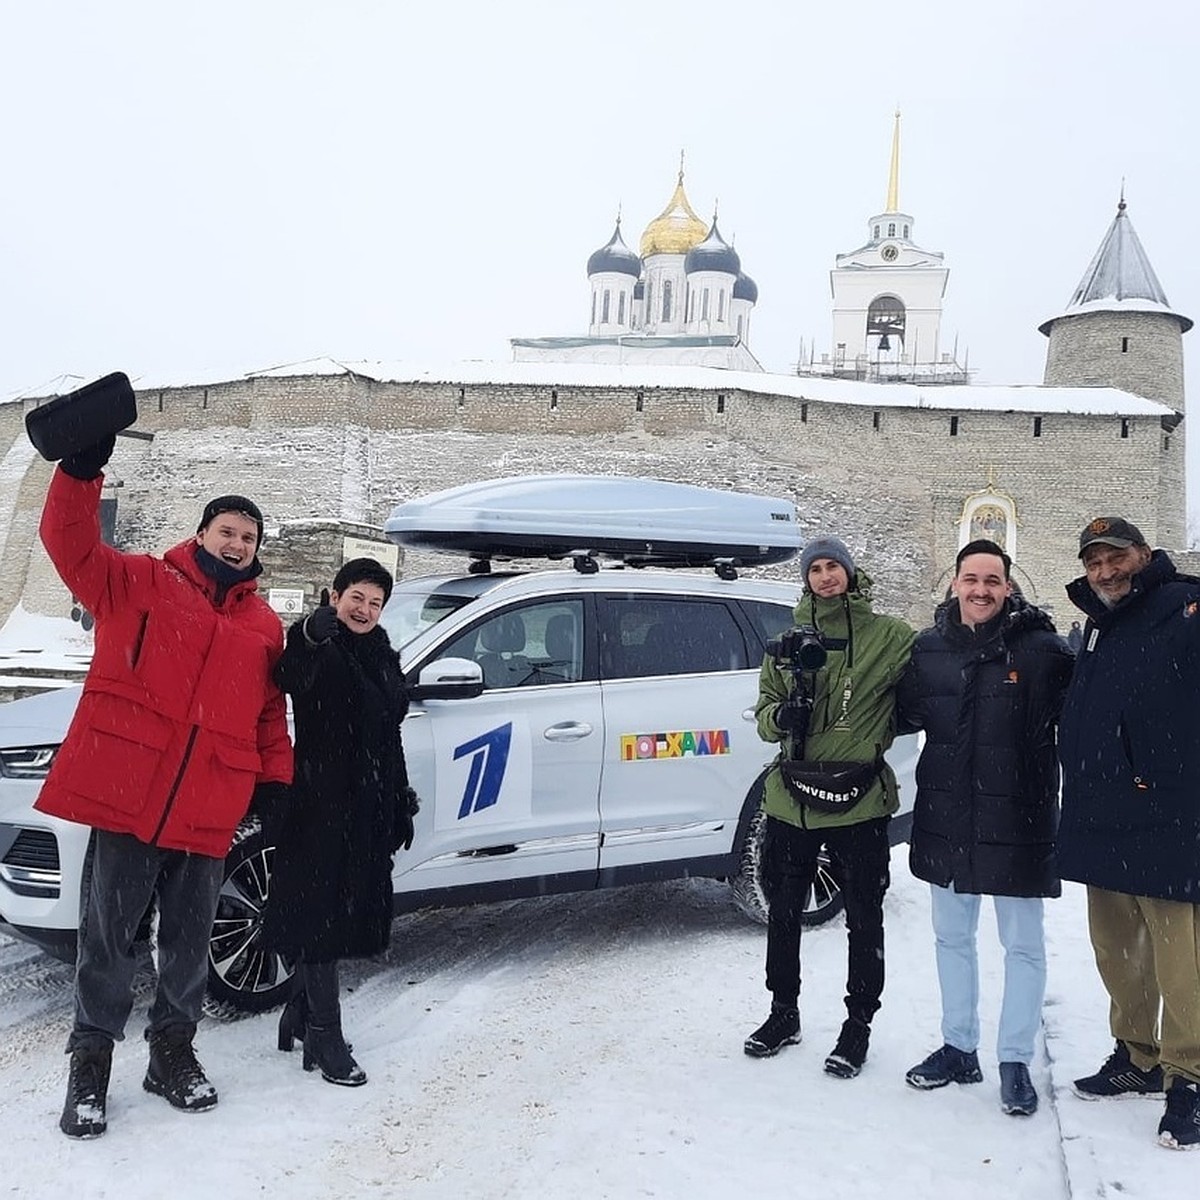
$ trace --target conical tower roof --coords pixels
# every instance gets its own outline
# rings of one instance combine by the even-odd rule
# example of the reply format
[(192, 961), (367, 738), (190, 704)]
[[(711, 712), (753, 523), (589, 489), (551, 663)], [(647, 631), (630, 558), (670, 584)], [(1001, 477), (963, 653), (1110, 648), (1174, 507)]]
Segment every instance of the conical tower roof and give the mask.
[(684, 254), (704, 240), (708, 232), (707, 226), (696, 214), (687, 199), (683, 185), (683, 173), (682, 168), (679, 173), (677, 184), (671, 198), (663, 212), (646, 227), (640, 242), (640, 254), (643, 259), (655, 254)]
[(1194, 325), (1191, 319), (1173, 311), (1127, 214), (1127, 205), (1122, 195), (1116, 215), (1065, 311), (1039, 325), (1039, 331), (1047, 335), (1053, 322), (1059, 318), (1097, 311), (1144, 311), (1161, 312), (1179, 319), (1183, 333)]

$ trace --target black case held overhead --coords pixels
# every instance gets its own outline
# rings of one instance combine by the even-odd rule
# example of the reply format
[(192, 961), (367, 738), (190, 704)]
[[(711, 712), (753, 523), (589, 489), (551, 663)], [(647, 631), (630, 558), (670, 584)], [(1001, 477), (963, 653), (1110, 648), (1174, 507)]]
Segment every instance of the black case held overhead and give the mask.
[(28, 437), (41, 456), (50, 461), (56, 461), (94, 444), (108, 435), (121, 432), (137, 421), (135, 394), (128, 376), (122, 372), (115, 372), (69, 393), (57, 397), (30, 411), (25, 418)]

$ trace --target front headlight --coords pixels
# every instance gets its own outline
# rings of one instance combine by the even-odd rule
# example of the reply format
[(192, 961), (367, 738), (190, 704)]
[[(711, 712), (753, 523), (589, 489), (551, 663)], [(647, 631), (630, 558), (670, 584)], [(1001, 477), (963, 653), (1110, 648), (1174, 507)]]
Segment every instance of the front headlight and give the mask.
[(10, 778), (23, 779), (45, 779), (59, 748), (57, 745), (6, 748), (0, 749), (0, 775)]

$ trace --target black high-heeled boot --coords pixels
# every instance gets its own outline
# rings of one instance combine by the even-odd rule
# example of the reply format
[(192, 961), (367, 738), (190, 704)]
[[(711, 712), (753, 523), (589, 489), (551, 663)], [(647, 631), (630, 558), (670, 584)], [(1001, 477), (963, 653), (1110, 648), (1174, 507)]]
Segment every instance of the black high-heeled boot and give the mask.
[(303, 1066), (306, 1071), (320, 1069), (323, 1079), (331, 1083), (352, 1087), (361, 1086), (367, 1082), (367, 1076), (354, 1059), (344, 1038), (339, 1024), (326, 1027), (310, 1025), (305, 1033)]
[(308, 1005), (306, 993), (302, 984), (288, 999), (281, 1013), (278, 1028), (278, 1047), (280, 1051), (291, 1052), (297, 1039), (303, 1043), (308, 1023)]
[(360, 1086), (367, 1081), (366, 1075), (353, 1058), (350, 1046), (342, 1035), (339, 997), (338, 964), (334, 962), (304, 965), (304, 981), (308, 1004), (308, 1022), (304, 1037), (304, 1069), (310, 1071), (319, 1068), (325, 1081), (345, 1086)]

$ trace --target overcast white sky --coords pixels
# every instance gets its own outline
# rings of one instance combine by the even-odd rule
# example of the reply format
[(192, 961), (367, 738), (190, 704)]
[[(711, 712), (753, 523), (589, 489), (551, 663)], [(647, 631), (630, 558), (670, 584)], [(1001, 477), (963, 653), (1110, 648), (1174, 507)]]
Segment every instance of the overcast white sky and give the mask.
[[(802, 338), (828, 349), (832, 257), (863, 242), (867, 218), (884, 206), (893, 108), (904, 111), (901, 206), (915, 216), (918, 243), (944, 252), (951, 271), (941, 342), (957, 339), (981, 382), (1039, 382), (1046, 344), (1035, 325), (1064, 306), (1110, 223), (1124, 177), (1130, 215), (1174, 307), (1200, 320), (1200, 255), (1190, 231), (1196, 200), (1196, 9), (1182, 2), (1015, 0), (1000, 6), (929, 0), (896, 5), (630, 0), (584, 5), (567, 0), (466, 0), (441, 6), (358, 0), (216, 0), (188, 7), (136, 0), (44, 4), (0, 0), (0, 398), (64, 374), (233, 372), (312, 357), (408, 359), (510, 358), (508, 337), (587, 332), (586, 257), (608, 239), (619, 203), (630, 246), (667, 202), (684, 148), (689, 199), (705, 220), (719, 202), (721, 227), (761, 289), (750, 343), (768, 370), (790, 370)], [(1191, 434), (1192, 461), (1200, 464), (1200, 434)]]

